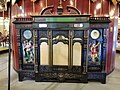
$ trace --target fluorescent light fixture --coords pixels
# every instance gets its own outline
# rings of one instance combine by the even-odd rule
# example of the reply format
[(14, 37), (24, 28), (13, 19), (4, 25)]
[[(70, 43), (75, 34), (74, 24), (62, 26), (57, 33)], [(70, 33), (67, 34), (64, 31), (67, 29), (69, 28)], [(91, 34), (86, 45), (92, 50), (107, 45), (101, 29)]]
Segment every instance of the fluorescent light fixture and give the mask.
[(39, 24), (39, 27), (42, 28), (48, 27), (47, 26), (47, 24)]
[(109, 12), (110, 16), (113, 16), (115, 12), (115, 9), (113, 9)]
[(21, 9), (19, 10), (22, 10), (22, 6), (18, 7)]
[(43, 3), (41, 1), (40, 6), (43, 7)]
[(109, 17), (109, 15), (107, 14), (103, 15), (106, 17)]
[(26, 17), (27, 15), (25, 12), (24, 16)]
[(100, 9), (101, 7), (101, 3), (99, 3), (96, 5), (96, 9)]
[(74, 6), (73, 5), (73, 0), (70, 0), (70, 5)]
[(95, 11), (97, 10), (94, 10), (94, 14), (95, 16), (97, 12)]
[(24, 17), (24, 15), (25, 14), (21, 13), (21, 17)]

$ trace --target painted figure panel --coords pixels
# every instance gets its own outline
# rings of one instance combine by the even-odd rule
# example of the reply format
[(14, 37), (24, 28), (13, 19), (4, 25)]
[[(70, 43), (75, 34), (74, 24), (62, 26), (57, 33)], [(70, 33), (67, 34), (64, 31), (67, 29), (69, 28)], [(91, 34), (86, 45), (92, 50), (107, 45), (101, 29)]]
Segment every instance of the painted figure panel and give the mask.
[(23, 51), (23, 63), (33, 63), (34, 61), (34, 49), (33, 42), (30, 40), (26, 40), (22, 43)]
[(88, 57), (89, 65), (93, 64), (96, 65), (100, 65), (100, 61), (101, 53), (101, 46), (100, 42), (99, 42), (95, 41), (97, 42), (92, 42), (89, 44), (89, 48)]

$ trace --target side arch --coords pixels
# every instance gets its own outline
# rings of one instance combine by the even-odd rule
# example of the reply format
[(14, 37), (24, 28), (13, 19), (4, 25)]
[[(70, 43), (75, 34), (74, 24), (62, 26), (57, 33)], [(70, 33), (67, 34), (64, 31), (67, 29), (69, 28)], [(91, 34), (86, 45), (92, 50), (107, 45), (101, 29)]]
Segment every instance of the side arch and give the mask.
[(54, 8), (53, 4), (52, 6), (49, 6), (43, 9), (40, 13), (40, 15), (44, 15), (48, 12), (47, 11), (50, 13), (53, 13)]
[(74, 14), (81, 14), (81, 12), (76, 8), (72, 6), (68, 5), (67, 6), (67, 11), (69, 12), (73, 11), (71, 12), (74, 12)]

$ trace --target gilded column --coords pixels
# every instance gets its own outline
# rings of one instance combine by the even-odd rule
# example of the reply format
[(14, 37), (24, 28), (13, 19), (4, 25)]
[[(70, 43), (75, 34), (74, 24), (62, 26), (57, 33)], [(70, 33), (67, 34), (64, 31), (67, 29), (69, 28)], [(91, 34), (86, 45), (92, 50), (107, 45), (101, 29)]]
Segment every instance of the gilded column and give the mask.
[(20, 34), (21, 30), (19, 29), (17, 29), (17, 39), (18, 43), (17, 41), (18, 50), (18, 54), (19, 58), (18, 57), (19, 61), (19, 65), (21, 71), (22, 69), (22, 64), (23, 62), (21, 52), (20, 37), (21, 32)]
[(52, 66), (53, 64), (53, 50), (52, 37), (52, 30), (49, 30), (48, 33), (48, 40), (49, 52), (49, 65)]
[(71, 29), (69, 32), (69, 44), (68, 49), (69, 47), (68, 52), (68, 66), (72, 66), (73, 64), (73, 31)]
[(85, 30), (84, 33), (84, 42), (83, 40), (84, 44), (84, 48), (83, 46), (84, 53), (84, 57), (83, 68), (83, 73), (84, 75), (87, 71), (87, 67), (88, 59), (87, 55), (88, 57), (88, 30)]
[(37, 30), (33, 30), (33, 34), (34, 46), (34, 55), (35, 53), (34, 58), (35, 67), (34, 68), (36, 73), (38, 73), (39, 69), (38, 71), (39, 67), (37, 57), (38, 56), (37, 53), (38, 48), (37, 41), (38, 36), (37, 35)]

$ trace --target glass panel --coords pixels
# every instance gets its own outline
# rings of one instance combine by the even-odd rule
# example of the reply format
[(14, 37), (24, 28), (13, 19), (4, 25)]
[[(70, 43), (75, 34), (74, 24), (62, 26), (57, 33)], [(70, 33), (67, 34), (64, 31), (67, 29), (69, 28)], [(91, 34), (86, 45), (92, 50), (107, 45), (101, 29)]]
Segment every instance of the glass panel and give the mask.
[(25, 42), (24, 40), (22, 44), (23, 54), (23, 59), (24, 61), (22, 62), (27, 63), (33, 63), (34, 61), (34, 46), (32, 41), (30, 40), (25, 40)]
[(81, 66), (81, 56), (82, 52), (81, 54), (82, 50), (82, 45), (80, 43), (76, 42), (73, 47), (73, 65), (76, 66)]
[(40, 64), (43, 65), (49, 65), (48, 56), (48, 46), (46, 42), (42, 42), (40, 46)]
[(100, 65), (101, 55), (101, 46), (100, 42), (96, 41), (92, 42), (89, 44), (88, 60), (89, 64), (90, 65)]
[(68, 65), (68, 45), (61, 42), (58, 43), (53, 45), (53, 65)]

